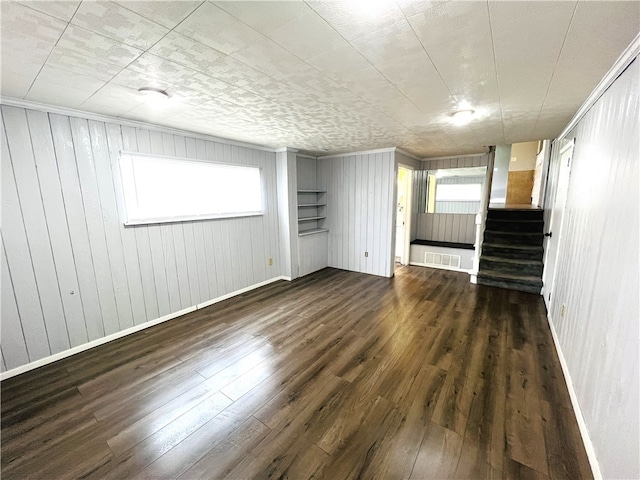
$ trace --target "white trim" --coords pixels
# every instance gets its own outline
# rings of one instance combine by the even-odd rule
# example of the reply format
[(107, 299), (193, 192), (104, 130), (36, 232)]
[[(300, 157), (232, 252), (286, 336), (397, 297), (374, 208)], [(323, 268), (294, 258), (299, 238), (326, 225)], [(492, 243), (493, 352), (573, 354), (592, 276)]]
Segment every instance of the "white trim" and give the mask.
[(343, 153), (333, 154), (322, 156), (315, 157), (318, 159), (325, 159), (350, 156), (380, 153), (395, 152), (398, 147), (388, 147), (386, 148), (375, 149), (369, 150), (359, 151)]
[(308, 155), (310, 154), (305, 154), (297, 152), (296, 155), (297, 157), (309, 159), (316, 160), (317, 158), (316, 156)]
[(300, 150), (290, 147), (285, 147), (280, 147), (273, 150), (277, 153), (291, 152), (296, 153)]
[(636, 58), (640, 53), (640, 32), (636, 36), (618, 58), (607, 73), (591, 93), (568, 124), (563, 130), (557, 138), (560, 139), (567, 135), (578, 123), (582, 118), (613, 83), (617, 78)]
[(418, 161), (422, 161), (422, 158), (419, 157), (410, 153), (407, 151), (399, 147), (396, 147), (396, 153), (399, 153), (412, 159)]
[(177, 135), (241, 147), (274, 153), (278, 151), (278, 149), (256, 144), (228, 139), (207, 134), (200, 133), (169, 127), (132, 120), (108, 115), (100, 114), (69, 108), (38, 103), (27, 100), (18, 99), (7, 97), (0, 97), (0, 104), (10, 106), (75, 117), (109, 123), (116, 123), (120, 125), (138, 128), (144, 128), (165, 133)]
[(577, 421), (582, 439), (595, 480), (602, 480), (603, 478), (593, 443), (590, 438), (587, 426), (582, 413), (574, 386), (571, 377), (570, 372), (561, 348), (560, 343), (555, 330), (551, 315), (549, 312), (547, 318), (556, 351), (558, 355), (563, 372), (565, 381), (570, 397), (575, 416)]
[(415, 266), (425, 267), (446, 270), (447, 270), (464, 273), (471, 274), (471, 270), (459, 268), (456, 267), (435, 265), (417, 262), (414, 262), (410, 261), (408, 265)]
[(170, 217), (158, 217), (152, 218), (127, 221), (122, 224), (127, 227), (141, 225), (160, 225), (168, 223), (175, 223), (197, 221), (236, 218), (251, 217), (262, 216), (266, 214), (262, 211), (256, 211), (254, 212), (248, 212), (232, 213), (218, 214), (196, 215), (190, 215)]
[(4, 372), (0, 374), (0, 381), (7, 379), (65, 358), (132, 334), (175, 318), (233, 297), (275, 282), (281, 280), (291, 281), (291, 277), (278, 276), (221, 296), (203, 303), (198, 304), (144, 323), (129, 328), (95, 340), (49, 356)]
[(439, 160), (450, 159), (455, 158), (474, 157), (479, 156), (479, 157), (484, 156), (489, 154), (491, 152), (482, 152), (484, 153), (465, 154), (453, 155), (449, 156), (433, 157), (428, 157), (420, 159), (421, 161), (426, 162), (437, 160)]

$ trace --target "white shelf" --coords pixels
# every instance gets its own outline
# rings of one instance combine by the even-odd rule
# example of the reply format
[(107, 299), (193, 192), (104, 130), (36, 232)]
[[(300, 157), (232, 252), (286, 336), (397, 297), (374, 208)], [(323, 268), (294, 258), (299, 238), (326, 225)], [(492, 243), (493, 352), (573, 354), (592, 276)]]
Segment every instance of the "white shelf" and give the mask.
[(319, 207), (326, 206), (326, 204), (324, 203), (310, 203), (306, 204), (298, 204), (298, 208), (311, 207)]
[(301, 193), (326, 193), (326, 191), (324, 190), (311, 190), (306, 189), (302, 190), (299, 190), (296, 192)]
[(304, 230), (299, 232), (298, 235), (299, 237), (304, 236), (317, 234), (322, 233), (330, 231), (329, 230), (325, 228), (316, 228), (314, 229)]
[(326, 218), (326, 216), (315, 216), (313, 217), (304, 217), (298, 218), (298, 222), (302, 222), (313, 221), (321, 220)]

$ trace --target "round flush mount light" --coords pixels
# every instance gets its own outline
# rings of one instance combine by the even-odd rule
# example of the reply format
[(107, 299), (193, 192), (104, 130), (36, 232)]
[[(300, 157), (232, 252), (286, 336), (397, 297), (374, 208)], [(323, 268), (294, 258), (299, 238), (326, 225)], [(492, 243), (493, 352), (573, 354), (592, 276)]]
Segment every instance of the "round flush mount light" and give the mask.
[(159, 88), (153, 87), (142, 87), (138, 89), (138, 91), (149, 98), (155, 100), (165, 100), (169, 98), (169, 95), (167, 91)]
[(451, 115), (454, 123), (458, 125), (463, 125), (471, 121), (474, 117), (475, 111), (471, 109), (466, 109), (464, 110), (460, 110), (455, 112)]

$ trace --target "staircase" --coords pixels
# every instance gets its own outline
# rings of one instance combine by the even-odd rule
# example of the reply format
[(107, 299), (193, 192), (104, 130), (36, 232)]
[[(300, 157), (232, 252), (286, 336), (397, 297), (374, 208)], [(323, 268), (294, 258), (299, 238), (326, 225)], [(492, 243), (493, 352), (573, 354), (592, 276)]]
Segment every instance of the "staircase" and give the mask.
[(477, 278), (478, 284), (540, 294), (542, 286), (543, 256), (543, 211), (539, 209), (493, 209), (489, 208), (487, 214), (484, 237)]

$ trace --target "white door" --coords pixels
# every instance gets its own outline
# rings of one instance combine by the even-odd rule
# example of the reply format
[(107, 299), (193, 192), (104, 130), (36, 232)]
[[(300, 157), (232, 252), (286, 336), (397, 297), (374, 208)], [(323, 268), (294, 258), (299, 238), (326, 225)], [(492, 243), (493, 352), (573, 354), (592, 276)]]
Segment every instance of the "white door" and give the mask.
[(411, 213), (410, 211), (411, 179), (412, 170), (400, 166), (398, 170), (397, 187), (397, 201), (396, 224), (395, 256), (397, 261), (406, 266), (409, 262), (410, 224), (409, 222)]
[(560, 152), (560, 164), (555, 199), (553, 203), (552, 211), (550, 221), (545, 233), (548, 237), (545, 252), (543, 278), (543, 297), (549, 311), (551, 307), (551, 293), (555, 279), (556, 264), (562, 226), (568, 191), (572, 156), (573, 155), (574, 141), (572, 141), (564, 146)]

